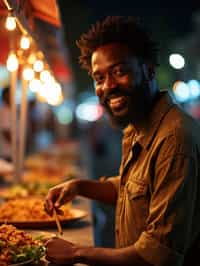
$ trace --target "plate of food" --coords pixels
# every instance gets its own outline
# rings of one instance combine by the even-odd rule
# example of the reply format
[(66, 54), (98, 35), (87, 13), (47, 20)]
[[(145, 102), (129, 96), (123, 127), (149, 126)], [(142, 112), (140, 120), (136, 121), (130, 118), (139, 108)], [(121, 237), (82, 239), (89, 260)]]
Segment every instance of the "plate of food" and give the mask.
[[(32, 228), (37, 229), (47, 227), (56, 227), (55, 217), (50, 217), (44, 210), (44, 202), (43, 198), (31, 197), (29, 198), (24, 198), (14, 199), (7, 201), (3, 202), (0, 206), (0, 224), (6, 223), (15, 225), (19, 228)], [(67, 204), (61, 207), (62, 212), (63, 210), (63, 215), (58, 215), (60, 220), (61, 224), (70, 224), (85, 217), (86, 217), (87, 213), (82, 210), (73, 208), (71, 204)]]
[(34, 239), (34, 237), (29, 233), (22, 230), (17, 229), (15, 226), (6, 224), (4, 224), (0, 226), (0, 259), (1, 265), (16, 266), (28, 265), (32, 262), (39, 262), (41, 258), (45, 255), (45, 250), (44, 241), (41, 240), (43, 239)]

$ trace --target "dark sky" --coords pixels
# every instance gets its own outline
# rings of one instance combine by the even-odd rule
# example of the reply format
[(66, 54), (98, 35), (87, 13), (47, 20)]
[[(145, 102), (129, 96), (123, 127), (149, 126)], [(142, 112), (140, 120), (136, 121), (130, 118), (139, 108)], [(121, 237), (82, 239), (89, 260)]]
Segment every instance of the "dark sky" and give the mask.
[[(159, 3), (162, 1), (150, 1), (141, 0), (137, 1), (129, 0), (125, 0), (121, 1), (117, 0), (104, 0), (98, 1), (90, 0), (86, 0), (85, 3), (92, 11), (94, 18), (100, 18), (106, 15), (135, 15), (144, 18), (151, 23), (154, 23), (155, 20), (159, 21), (160, 17), (164, 17), (166, 22), (170, 28), (178, 34), (181, 34), (190, 31), (192, 26), (192, 15), (194, 11), (200, 8), (200, 4), (198, 5), (191, 1), (187, 1), (187, 2), (183, 0), (179, 6), (165, 7)], [(174, 2), (177, 4), (177, 1)], [(149, 6), (147, 3), (149, 2)]]
[[(58, 0), (60, 7), (61, 15), (65, 30), (66, 42), (68, 49), (70, 53), (71, 61), (76, 78), (78, 87), (82, 90), (88, 86), (88, 78), (84, 70), (81, 70), (78, 61), (79, 51), (75, 44), (75, 42), (83, 32), (87, 32), (91, 25), (96, 22), (96, 20), (101, 19), (108, 15), (128, 15), (140, 17), (144, 23), (152, 32), (155, 36), (155, 39), (159, 41), (161, 48), (161, 57), (164, 64), (167, 62), (171, 42), (173, 42), (176, 38), (180, 38), (184, 39), (184, 36), (190, 33), (193, 28), (192, 16), (195, 11), (200, 10), (200, 5), (193, 4), (192, 0), (190, 2), (182, 0), (180, 6), (162, 7), (160, 1), (150, 0), (152, 1), (144, 0), (135, 1), (133, 0), (125, 0), (121, 1), (117, 0), (103, 0), (99, 1), (93, 0), (83, 0), (85, 1), (78, 0), (68, 1)], [(177, 1), (173, 1), (177, 4)]]

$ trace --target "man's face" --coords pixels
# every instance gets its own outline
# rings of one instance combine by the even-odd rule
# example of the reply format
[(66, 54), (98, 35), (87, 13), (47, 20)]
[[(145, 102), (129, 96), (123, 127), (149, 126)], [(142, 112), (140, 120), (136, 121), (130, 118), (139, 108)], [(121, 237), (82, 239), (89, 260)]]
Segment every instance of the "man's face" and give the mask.
[(144, 77), (142, 67), (137, 58), (133, 56), (130, 50), (126, 45), (118, 43), (110, 43), (100, 47), (93, 53), (91, 61), (92, 72), (92, 76), (95, 82), (96, 93), (99, 98), (100, 102), (104, 107), (109, 115), (110, 118), (113, 125), (119, 127), (125, 127), (128, 123), (136, 121), (141, 117), (145, 111), (145, 102), (147, 98), (147, 92), (148, 88), (144, 88)]

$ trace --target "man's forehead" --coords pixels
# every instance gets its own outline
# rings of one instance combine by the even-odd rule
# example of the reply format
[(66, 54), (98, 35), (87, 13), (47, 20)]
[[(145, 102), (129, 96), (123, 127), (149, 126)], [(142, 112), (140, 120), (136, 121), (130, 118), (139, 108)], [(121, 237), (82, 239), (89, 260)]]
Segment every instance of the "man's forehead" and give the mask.
[(98, 47), (97, 47), (95, 51), (93, 52), (92, 57), (96, 57), (98, 55), (106, 55), (112, 57), (112, 56), (116, 56), (121, 57), (119, 56), (124, 56), (133, 54), (130, 48), (126, 45), (122, 43), (110, 43), (102, 45)]
[(133, 53), (130, 49), (130, 48), (123, 44), (119, 43), (112, 43), (104, 45), (103, 45), (97, 48), (93, 53), (91, 58), (91, 62), (92, 72), (95, 71), (96, 68), (100, 66), (104, 66), (109, 65), (107, 66), (114, 64), (122, 62), (129, 62), (137, 61), (137, 59), (133, 54)]

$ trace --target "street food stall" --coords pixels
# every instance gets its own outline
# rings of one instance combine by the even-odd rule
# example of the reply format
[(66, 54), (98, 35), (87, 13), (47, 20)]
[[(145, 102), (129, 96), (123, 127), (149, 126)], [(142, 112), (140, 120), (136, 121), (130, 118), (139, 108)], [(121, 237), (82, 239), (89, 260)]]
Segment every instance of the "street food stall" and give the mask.
[[(90, 246), (93, 245), (93, 233), (90, 206), (88, 201), (80, 197), (67, 204), (63, 208), (63, 215), (54, 215), (50, 218), (45, 212), (43, 206), (45, 195), (50, 187), (70, 179), (87, 175), (87, 171), (81, 160), (80, 145), (78, 141), (68, 141), (63, 144), (54, 144), (46, 149), (27, 157), (25, 151), (27, 130), (27, 92), (29, 88), (34, 89), (38, 100), (46, 100), (49, 104), (57, 105), (63, 101), (65, 93), (62, 89), (63, 85), (71, 81), (72, 77), (69, 65), (60, 51), (56, 39), (57, 33), (61, 28), (58, 9), (55, 0), (47, 1), (40, 1), (32, 0), (28, 1), (0, 0), (1, 23), (0, 32), (0, 39), (3, 48), (0, 54), (0, 64), (6, 65), (10, 75), (10, 90), (12, 127), (11, 131), (12, 143), (12, 165), (0, 164), (1, 169), (0, 173), (4, 179), (4, 186), (0, 185), (0, 265), (29, 265), (38, 261), (42, 265), (48, 265), (45, 259), (44, 239), (57, 235), (62, 228), (63, 233), (62, 237), (69, 241)], [(16, 105), (16, 87), (19, 79), (21, 86), (21, 100), (19, 114)]]
[[(34, 240), (42, 240), (39, 242), (34, 242), (32, 247), (40, 248), (41, 254), (40, 256), (42, 265), (48, 265), (44, 258), (45, 250), (41, 248), (48, 237), (59, 236), (73, 242), (90, 246), (93, 245), (93, 231), (90, 207), (89, 201), (81, 197), (77, 197), (71, 202), (62, 207), (63, 215), (59, 215), (50, 217), (45, 213), (43, 205), (44, 201), (44, 197), (51, 186), (69, 179), (71, 179), (87, 174), (82, 164), (79, 149), (80, 147), (78, 142), (71, 141), (61, 146), (57, 144), (52, 145), (49, 149), (30, 156), (25, 159), (25, 169), (20, 183), (5, 187), (0, 189), (0, 244), (5, 245), (6, 240), (11, 246), (16, 244), (12, 237), (8, 239), (1, 238), (1, 230), (6, 233), (13, 230), (13, 234), (19, 234), (29, 233), (28, 242), (30, 237)], [(28, 255), (21, 259), (20, 251), (18, 255), (13, 257), (14, 262), (25, 262), (18, 265), (26, 265), (32, 259)], [(12, 183), (13, 176), (7, 176), (8, 182)], [(4, 256), (2, 262), (9, 258)], [(61, 165), (61, 172), (57, 166)], [(37, 261), (37, 256), (33, 258)], [(62, 235), (59, 234), (62, 229)], [(0, 263), (1, 261), (1, 253), (0, 255)], [(10, 225), (15, 226), (10, 228)], [(67, 163), (63, 164), (65, 160)], [(26, 240), (24, 244), (26, 247)], [(10, 263), (15, 265), (16, 263)]]

